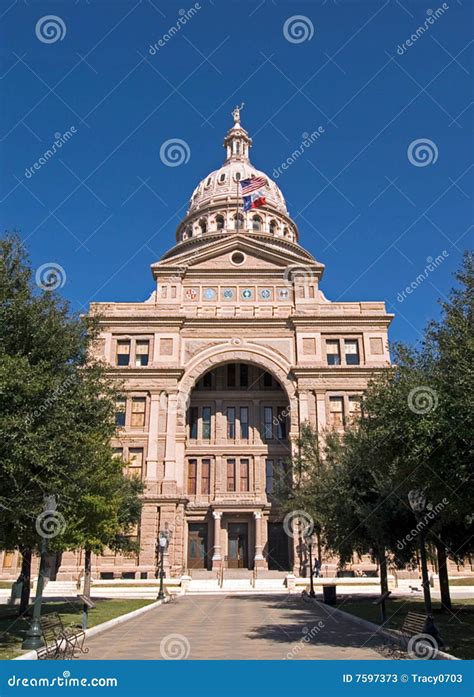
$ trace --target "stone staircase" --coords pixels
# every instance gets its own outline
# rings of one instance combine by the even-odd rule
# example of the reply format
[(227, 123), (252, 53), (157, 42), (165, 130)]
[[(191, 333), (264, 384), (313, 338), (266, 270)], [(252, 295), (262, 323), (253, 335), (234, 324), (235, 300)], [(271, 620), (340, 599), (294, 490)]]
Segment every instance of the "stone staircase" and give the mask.
[(220, 583), (216, 572), (204, 572), (200, 570), (197, 574), (193, 571), (191, 579), (186, 590), (186, 594), (254, 594), (259, 593), (264, 594), (287, 593), (286, 579), (288, 572), (261, 571), (254, 577), (253, 572), (246, 569), (225, 569), (222, 582)]

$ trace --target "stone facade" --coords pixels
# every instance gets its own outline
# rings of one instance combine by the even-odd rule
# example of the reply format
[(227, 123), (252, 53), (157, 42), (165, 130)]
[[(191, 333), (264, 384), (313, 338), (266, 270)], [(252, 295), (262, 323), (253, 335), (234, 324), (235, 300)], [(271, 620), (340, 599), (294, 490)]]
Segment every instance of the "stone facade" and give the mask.
[[(129, 471), (141, 477), (146, 485), (143, 513), (138, 532), (142, 550), (136, 559), (109, 554), (93, 559), (94, 576), (153, 578), (156, 570), (156, 543), (159, 530), (166, 530), (171, 537), (165, 560), (168, 575), (178, 576), (192, 568), (218, 569), (222, 567), (301, 569), (300, 551), (286, 535), (272, 492), (288, 466), (286, 461), (303, 422), (309, 421), (321, 432), (328, 428), (344, 429), (357, 409), (357, 400), (373, 373), (388, 363), (387, 330), (392, 318), (382, 302), (329, 302), (319, 288), (324, 267), (299, 245), (297, 225), (290, 218), (280, 188), (249, 162), (250, 137), (240, 124), (240, 112), (235, 110), (233, 126), (225, 137), (226, 159), (222, 167), (204, 179), (193, 194), (187, 214), (177, 230), (177, 244), (152, 266), (155, 288), (148, 301), (137, 303), (93, 303), (90, 311), (101, 315), (102, 332), (97, 352), (125, 387), (117, 414), (118, 431), (114, 446), (129, 464)], [(239, 180), (254, 176), (266, 177), (264, 206), (243, 212)], [(63, 555), (58, 578), (78, 578), (82, 565), (81, 553)]]

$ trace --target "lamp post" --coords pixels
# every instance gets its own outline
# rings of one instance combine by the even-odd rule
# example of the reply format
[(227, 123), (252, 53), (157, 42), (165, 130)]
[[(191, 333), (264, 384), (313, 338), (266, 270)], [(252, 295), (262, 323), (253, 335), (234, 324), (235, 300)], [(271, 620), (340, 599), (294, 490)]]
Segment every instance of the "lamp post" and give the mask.
[(432, 610), (432, 605), (425, 543), (426, 533), (425, 529), (426, 527), (422, 520), (422, 515), (425, 511), (427, 506), (426, 496), (424, 492), (420, 490), (411, 490), (408, 495), (409, 504), (417, 520), (419, 527), (418, 531), (422, 577), (422, 586), (423, 590), (426, 619), (424, 631), (434, 637), (441, 646), (443, 642), (435, 625)]
[(315, 597), (314, 582), (313, 575), (312, 552), (313, 540), (312, 535), (306, 535), (306, 543), (308, 551), (309, 557), (309, 562), (310, 584), (310, 588), (309, 595), (312, 599)]
[(160, 582), (159, 591), (157, 599), (162, 600), (165, 598), (164, 587), (163, 583), (164, 575), (164, 554), (168, 546), (169, 542), (169, 530), (159, 531), (158, 543), (159, 563), (159, 572)]
[[(48, 537), (43, 535), (41, 545), (40, 562), (36, 592), (33, 613), (33, 618), (22, 644), (22, 649), (35, 650), (43, 646), (43, 642), (41, 626), (41, 613), (42, 597), (44, 586), (44, 581), (46, 562), (46, 557), (48, 549)], [(56, 497), (54, 495), (44, 496), (43, 503), (43, 512), (40, 516), (45, 520), (52, 517), (57, 507)]]

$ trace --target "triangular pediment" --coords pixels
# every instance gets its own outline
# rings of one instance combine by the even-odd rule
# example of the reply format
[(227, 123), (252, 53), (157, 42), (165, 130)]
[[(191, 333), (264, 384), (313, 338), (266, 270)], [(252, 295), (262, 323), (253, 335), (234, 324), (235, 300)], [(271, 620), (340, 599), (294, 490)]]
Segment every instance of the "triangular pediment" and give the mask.
[[(234, 234), (224, 237), (220, 236), (213, 239), (200, 239), (185, 246), (182, 251), (176, 248), (162, 260), (151, 266), (155, 277), (178, 271), (179, 275), (205, 273), (239, 274), (272, 273), (281, 273), (290, 268), (310, 267), (318, 277), (322, 274), (324, 266), (318, 262), (307, 252), (297, 245), (280, 238)], [(242, 263), (234, 263), (243, 259)]]

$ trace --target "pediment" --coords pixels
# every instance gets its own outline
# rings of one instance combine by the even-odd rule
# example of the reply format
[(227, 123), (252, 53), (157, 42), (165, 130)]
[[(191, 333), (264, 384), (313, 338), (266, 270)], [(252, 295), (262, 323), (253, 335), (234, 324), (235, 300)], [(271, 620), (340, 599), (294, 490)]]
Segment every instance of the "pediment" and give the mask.
[[(279, 272), (291, 268), (310, 267), (316, 275), (321, 276), (324, 266), (318, 262), (307, 252), (295, 244), (287, 242), (281, 238), (240, 235), (225, 236), (208, 240), (202, 238), (180, 250), (175, 248), (174, 254), (169, 254), (163, 259), (152, 266), (152, 271), (156, 277), (173, 271), (183, 275), (188, 272), (196, 273), (203, 272), (232, 274), (263, 273)], [(244, 259), (243, 263), (239, 264), (234, 263), (236, 252), (240, 252)]]

